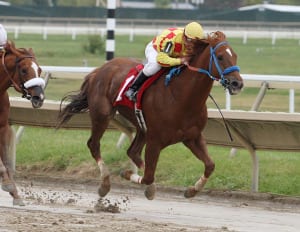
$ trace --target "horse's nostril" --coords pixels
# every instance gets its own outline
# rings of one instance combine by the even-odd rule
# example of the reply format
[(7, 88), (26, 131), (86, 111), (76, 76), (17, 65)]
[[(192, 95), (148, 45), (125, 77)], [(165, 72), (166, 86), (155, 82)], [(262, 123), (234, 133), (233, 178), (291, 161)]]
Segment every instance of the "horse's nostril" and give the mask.
[(232, 87), (238, 87), (239, 86), (239, 82), (237, 81), (231, 81), (231, 83), (230, 83)]
[(232, 80), (230, 83), (230, 85), (234, 88), (238, 88), (242, 89), (243, 87), (243, 82), (236, 80)]
[(43, 104), (43, 99), (42, 99), (39, 97), (35, 96), (31, 98), (31, 101), (33, 108), (40, 108)]

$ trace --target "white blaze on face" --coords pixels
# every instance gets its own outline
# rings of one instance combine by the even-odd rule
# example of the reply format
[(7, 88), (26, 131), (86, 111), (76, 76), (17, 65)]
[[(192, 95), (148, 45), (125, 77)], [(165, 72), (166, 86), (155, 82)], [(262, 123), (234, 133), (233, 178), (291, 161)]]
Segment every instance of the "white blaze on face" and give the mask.
[(38, 67), (36, 63), (34, 62), (33, 61), (31, 67), (32, 67), (35, 73), (35, 76), (38, 77)]
[(32, 62), (31, 66), (35, 73), (35, 77), (29, 80), (24, 83), (24, 87), (28, 89), (29, 88), (35, 86), (41, 86), (43, 89), (45, 86), (45, 82), (40, 76), (39, 78), (38, 71), (39, 67), (38, 66), (35, 62)]
[(229, 48), (227, 48), (226, 51), (231, 57), (232, 55), (232, 54)]

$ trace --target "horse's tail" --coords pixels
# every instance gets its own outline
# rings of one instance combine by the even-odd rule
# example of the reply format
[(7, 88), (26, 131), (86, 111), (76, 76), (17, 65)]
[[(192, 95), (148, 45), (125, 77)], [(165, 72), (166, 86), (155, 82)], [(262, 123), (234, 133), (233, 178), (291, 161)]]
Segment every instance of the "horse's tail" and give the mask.
[[(89, 83), (88, 78), (86, 78), (81, 87), (79, 92), (73, 92), (66, 95), (62, 98), (60, 105), (60, 110), (58, 115), (56, 128), (58, 129), (63, 126), (62, 125), (66, 123), (71, 119), (73, 115), (80, 113), (83, 113), (88, 111), (88, 102), (87, 95)], [(63, 104), (64, 102), (68, 102), (66, 106), (63, 109)]]

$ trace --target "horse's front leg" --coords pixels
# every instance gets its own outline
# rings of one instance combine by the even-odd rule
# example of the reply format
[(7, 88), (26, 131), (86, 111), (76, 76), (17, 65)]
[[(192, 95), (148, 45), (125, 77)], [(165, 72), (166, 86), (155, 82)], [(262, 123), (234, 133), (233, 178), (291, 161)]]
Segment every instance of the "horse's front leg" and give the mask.
[[(18, 191), (13, 179), (15, 162), (14, 164), (15, 158), (15, 137), (14, 133), (11, 128), (8, 126), (1, 130), (1, 135), (2, 133), (0, 144), (0, 177), (2, 177), (2, 190), (10, 193), (10, 194), (13, 198), (13, 205), (25, 206), (23, 205), (25, 205), (18, 193)], [(2, 132), (5, 131), (5, 133)]]
[(154, 199), (156, 188), (154, 182), (154, 177), (160, 151), (161, 150), (157, 145), (149, 143), (146, 144), (145, 153), (145, 164), (144, 175), (143, 177), (129, 170), (122, 172), (121, 175), (124, 178), (138, 184), (145, 184), (146, 188), (144, 193), (148, 200), (150, 200)]
[(109, 123), (109, 119), (108, 118), (104, 120), (99, 117), (97, 120), (97, 122), (93, 122), (93, 118), (92, 121), (92, 126), (91, 135), (87, 143), (87, 145), (93, 158), (94, 158), (100, 170), (100, 185), (98, 190), (98, 194), (102, 197), (106, 196), (106, 195), (110, 190), (110, 173), (103, 160), (101, 156), (100, 145), (100, 140), (107, 127)]
[(204, 173), (203, 174), (195, 184), (194, 186), (190, 187), (185, 191), (184, 196), (187, 198), (193, 197), (199, 192), (203, 189), (208, 179), (213, 172), (215, 167), (215, 165), (208, 153), (206, 142), (202, 134), (197, 139), (185, 141), (183, 142), (185, 146), (189, 148), (196, 157), (204, 163), (205, 167)]
[(25, 206), (25, 204), (20, 196), (19, 197), (18, 191), (14, 183), (12, 184), (14, 184), (14, 188), (12, 192), (11, 190), (9, 193), (13, 198), (13, 205), (24, 206)]
[(11, 168), (6, 169), (1, 160), (0, 162), (0, 167), (2, 179), (2, 190), (8, 192), (13, 198), (13, 205), (24, 206), (26, 206), (25, 205), (21, 197), (19, 196), (17, 188), (13, 180), (13, 170), (9, 169)]
[(14, 185), (13, 181), (9, 178), (8, 171), (6, 167), (2, 161), (2, 157), (0, 160), (0, 175), (2, 179), (2, 183), (1, 187), (3, 191), (10, 192), (14, 190)]

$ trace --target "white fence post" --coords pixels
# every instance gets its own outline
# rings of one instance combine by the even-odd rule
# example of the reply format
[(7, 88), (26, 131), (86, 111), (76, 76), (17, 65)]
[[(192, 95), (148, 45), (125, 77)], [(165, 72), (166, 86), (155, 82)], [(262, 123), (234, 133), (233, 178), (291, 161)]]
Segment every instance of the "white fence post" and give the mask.
[(272, 35), (272, 45), (275, 45), (276, 41), (276, 32), (273, 32)]
[(247, 44), (247, 35), (248, 35), (246, 31), (243, 33), (243, 44)]
[(74, 27), (72, 30), (72, 40), (76, 40), (76, 29)]
[(226, 110), (230, 110), (231, 108), (231, 97), (228, 89), (227, 88), (225, 92), (226, 96)]
[(19, 35), (19, 27), (15, 27), (14, 34), (14, 39), (18, 39)]
[(44, 27), (43, 30), (43, 39), (46, 40), (47, 40), (47, 27)]
[(294, 89), (290, 89), (289, 92), (289, 111), (290, 113), (294, 113), (295, 111), (295, 107), (294, 109), (295, 103), (295, 91)]

